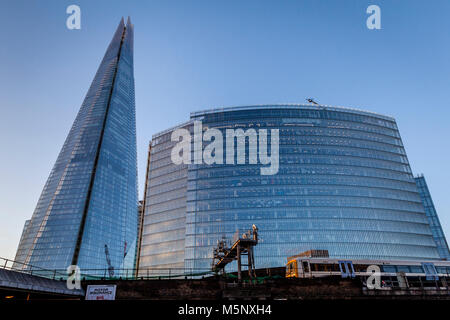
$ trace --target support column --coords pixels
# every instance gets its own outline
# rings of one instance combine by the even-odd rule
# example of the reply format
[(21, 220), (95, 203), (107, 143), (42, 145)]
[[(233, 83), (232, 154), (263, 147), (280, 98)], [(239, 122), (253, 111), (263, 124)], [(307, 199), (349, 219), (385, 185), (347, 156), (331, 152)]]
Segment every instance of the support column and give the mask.
[(241, 268), (241, 249), (239, 243), (237, 246), (237, 256), (238, 272), (238, 282), (240, 282), (242, 281)]
[(253, 278), (252, 274), (253, 268), (252, 269), (253, 262), (252, 264), (253, 259), (252, 252), (252, 248), (250, 247), (246, 250), (248, 250), (248, 270), (249, 278), (251, 279)]

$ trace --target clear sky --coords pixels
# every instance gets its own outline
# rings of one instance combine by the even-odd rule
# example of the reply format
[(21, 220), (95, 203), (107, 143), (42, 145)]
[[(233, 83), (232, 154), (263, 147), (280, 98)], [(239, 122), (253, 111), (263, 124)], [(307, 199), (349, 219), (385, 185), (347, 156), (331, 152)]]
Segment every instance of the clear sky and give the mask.
[[(187, 120), (191, 111), (221, 106), (280, 103), (304, 103), (306, 97), (313, 97), (322, 104), (353, 107), (390, 115), (396, 118), (413, 171), (425, 174), (445, 232), (450, 238), (449, 155), (450, 124), (450, 0), (418, 1), (342, 0), (338, 1), (302, 0), (289, 1), (285, 0), (125, 1), (62, 1), (33, 1), (1, 0), (0, 5), (0, 158), (0, 256), (13, 258), (25, 220), (31, 216), (41, 191), (121, 16), (130, 15), (135, 26), (135, 65), (139, 182), (141, 196), (143, 189), (148, 142), (153, 134)], [(75, 3), (81, 7), (81, 30), (67, 30), (66, 25), (66, 7)], [(381, 30), (369, 30), (366, 26), (366, 9), (371, 3), (381, 7)]]

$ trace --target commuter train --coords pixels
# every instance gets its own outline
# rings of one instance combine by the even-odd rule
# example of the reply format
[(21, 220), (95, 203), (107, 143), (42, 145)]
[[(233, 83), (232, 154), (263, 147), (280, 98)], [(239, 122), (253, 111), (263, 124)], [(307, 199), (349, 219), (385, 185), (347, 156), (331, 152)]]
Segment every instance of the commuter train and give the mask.
[(427, 280), (438, 280), (442, 278), (443, 282), (450, 281), (450, 261), (424, 261), (376, 260), (350, 260), (336, 259), (325, 257), (313, 257), (295, 256), (288, 259), (286, 267), (286, 278), (313, 278), (331, 276), (340, 276), (344, 278), (367, 277), (375, 270), (373, 266), (379, 267), (380, 277), (396, 277), (401, 274), (408, 278), (423, 278)]

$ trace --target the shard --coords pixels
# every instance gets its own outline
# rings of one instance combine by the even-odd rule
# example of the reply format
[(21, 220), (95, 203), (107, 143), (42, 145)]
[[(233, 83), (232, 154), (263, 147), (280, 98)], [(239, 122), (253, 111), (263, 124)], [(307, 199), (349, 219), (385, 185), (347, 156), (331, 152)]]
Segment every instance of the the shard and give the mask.
[(135, 104), (133, 62), (133, 27), (129, 18), (126, 25), (122, 19), (105, 54), (79, 111), (45, 185), (31, 219), (26, 223), (15, 259), (15, 268), (39, 268), (64, 270), (70, 265), (78, 265), (83, 274), (98, 274), (107, 271), (108, 275), (118, 275), (122, 269), (134, 267), (136, 247), (138, 215)]

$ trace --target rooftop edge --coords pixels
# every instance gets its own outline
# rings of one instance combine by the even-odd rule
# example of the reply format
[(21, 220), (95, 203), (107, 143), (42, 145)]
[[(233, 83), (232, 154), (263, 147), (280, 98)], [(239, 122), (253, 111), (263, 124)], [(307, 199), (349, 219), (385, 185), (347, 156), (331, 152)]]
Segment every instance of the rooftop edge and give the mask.
[(193, 112), (189, 113), (191, 118), (213, 113), (223, 112), (227, 112), (243, 110), (262, 109), (270, 109), (277, 108), (281, 109), (286, 108), (292, 108), (292, 109), (301, 107), (302, 108), (314, 110), (326, 109), (327, 110), (344, 112), (360, 114), (376, 117), (391, 121), (396, 121), (393, 117), (369, 111), (353, 108), (338, 106), (308, 104), (286, 103), (282, 104), (272, 104), (252, 105), (244, 106), (224, 107), (220, 107), (211, 109), (207, 109)]

